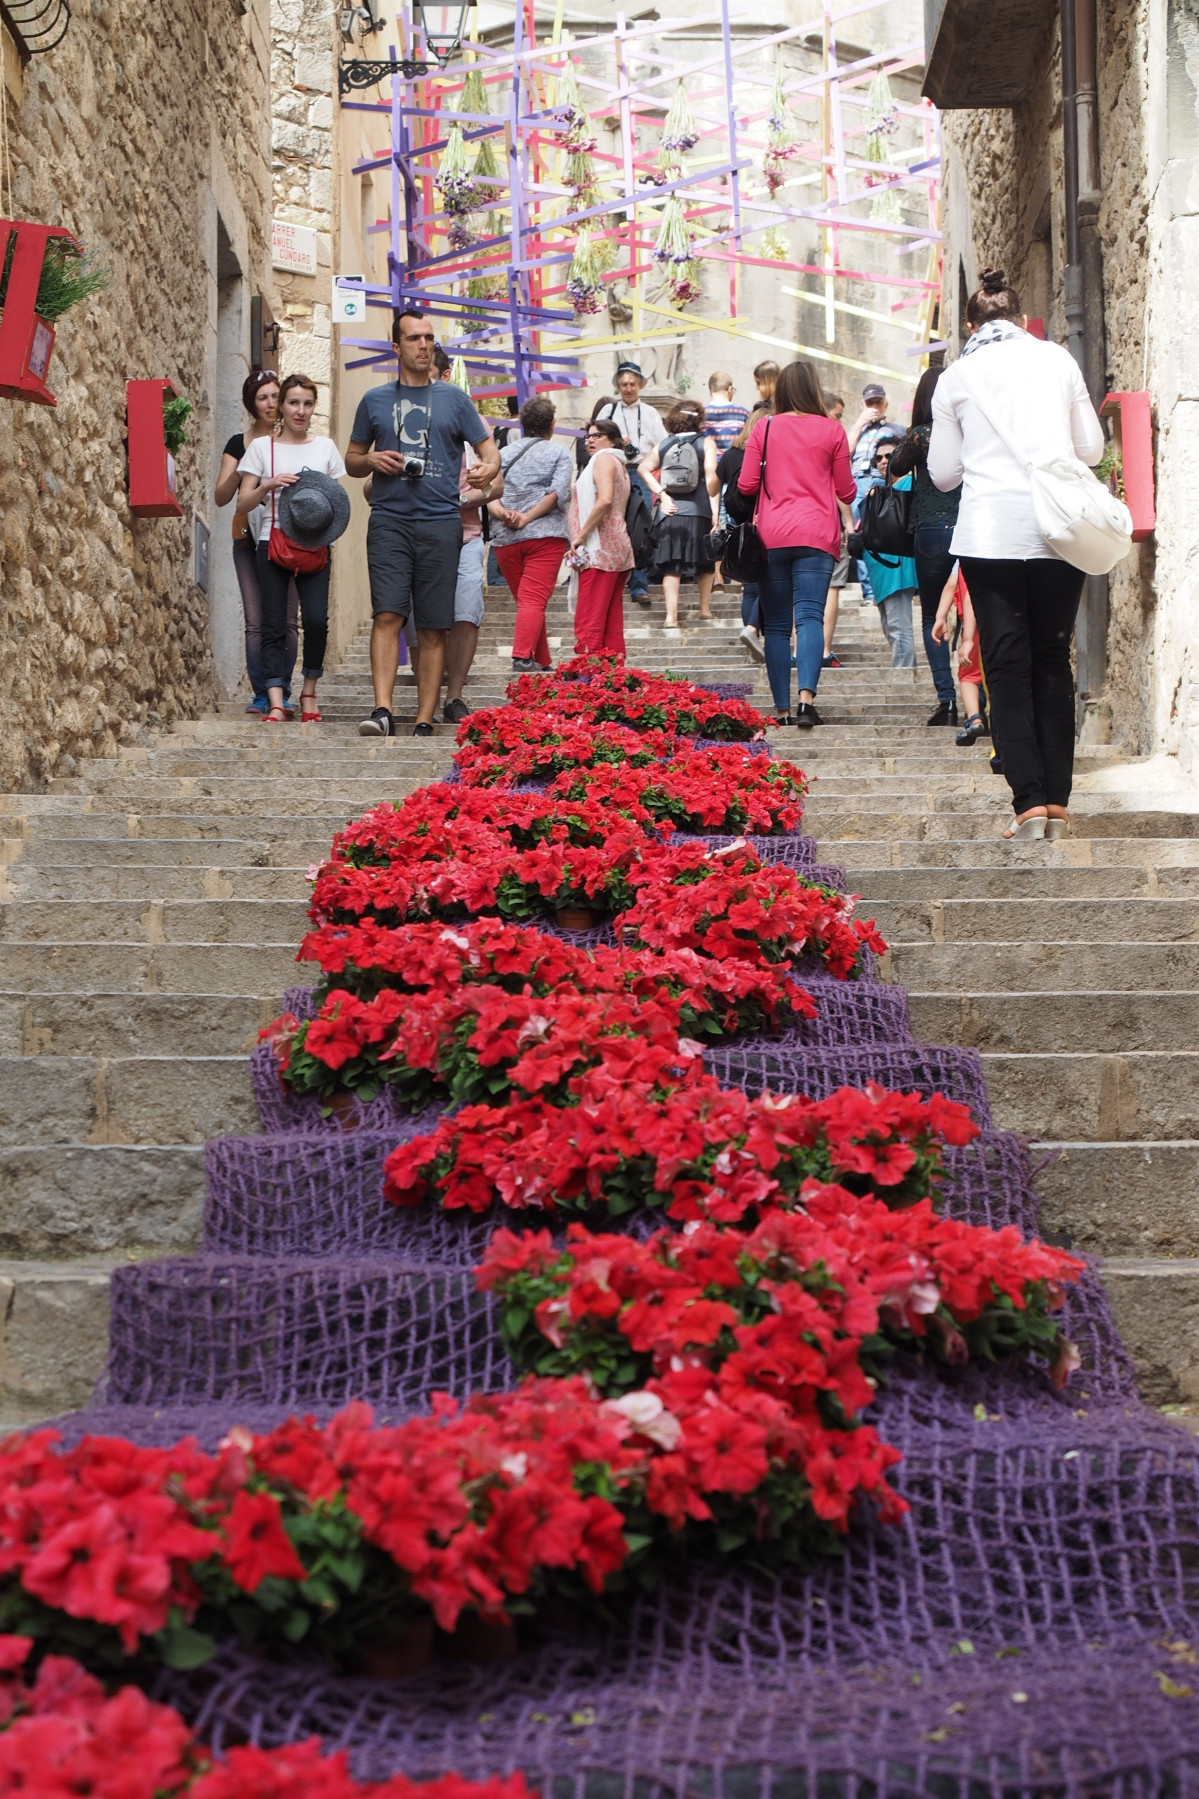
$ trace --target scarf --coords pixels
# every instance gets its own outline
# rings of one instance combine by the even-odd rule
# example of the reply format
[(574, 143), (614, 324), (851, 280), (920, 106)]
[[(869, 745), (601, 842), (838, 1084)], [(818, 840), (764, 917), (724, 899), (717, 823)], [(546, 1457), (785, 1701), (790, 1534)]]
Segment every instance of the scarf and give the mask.
[(1021, 328), (1009, 320), (995, 319), (989, 321), (978, 329), (963, 346), (960, 354), (964, 357), (989, 344), (1009, 340), (1015, 337), (1025, 335)]

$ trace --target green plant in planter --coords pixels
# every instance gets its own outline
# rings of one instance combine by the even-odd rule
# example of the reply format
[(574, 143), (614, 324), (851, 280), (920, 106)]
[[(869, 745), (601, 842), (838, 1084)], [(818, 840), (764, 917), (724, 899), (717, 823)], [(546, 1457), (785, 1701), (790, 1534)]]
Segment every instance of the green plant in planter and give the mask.
[(1122, 501), (1125, 497), (1121, 448), (1114, 440), (1109, 440), (1100, 461), (1094, 471), (1097, 477), (1115, 493)]
[[(94, 293), (105, 290), (111, 283), (111, 273), (107, 268), (93, 264), (88, 255), (63, 239), (51, 239), (47, 247), (41, 271), (35, 309), (40, 318), (53, 325), (73, 307)], [(0, 276), (0, 307), (4, 305), (16, 242), (16, 233), (11, 231)]]
[(174, 456), (187, 441), (185, 426), (192, 409), (192, 403), (185, 398), (178, 397), (164, 401), (163, 408), (164, 439), (167, 448)]

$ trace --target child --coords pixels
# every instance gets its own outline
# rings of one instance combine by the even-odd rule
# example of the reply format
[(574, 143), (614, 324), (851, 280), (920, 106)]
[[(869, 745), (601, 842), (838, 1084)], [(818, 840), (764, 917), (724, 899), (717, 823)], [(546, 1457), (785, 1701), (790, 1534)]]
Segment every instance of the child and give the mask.
[(943, 591), (932, 633), (935, 641), (944, 642), (948, 634), (948, 614), (955, 608), (961, 623), (958, 675), (965, 721), (955, 740), (960, 747), (970, 747), (983, 735), (988, 734), (985, 701), (982, 694), (983, 677), (978, 645), (975, 616), (967, 587), (959, 566), (955, 566)]

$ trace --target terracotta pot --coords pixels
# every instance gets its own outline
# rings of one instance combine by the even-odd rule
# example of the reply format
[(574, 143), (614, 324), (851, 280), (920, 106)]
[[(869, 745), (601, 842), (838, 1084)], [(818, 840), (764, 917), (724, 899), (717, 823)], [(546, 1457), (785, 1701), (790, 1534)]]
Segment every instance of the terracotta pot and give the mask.
[(367, 1677), (378, 1680), (401, 1680), (423, 1669), (431, 1661), (434, 1639), (434, 1624), (431, 1617), (411, 1620), (402, 1637), (389, 1642), (360, 1644), (357, 1654), (359, 1671)]
[(516, 1629), (514, 1623), (490, 1624), (471, 1611), (463, 1614), (454, 1633), (448, 1639), (449, 1652), (453, 1659), (482, 1663), (505, 1662), (516, 1659), (518, 1649)]
[(562, 928), (580, 931), (594, 929), (601, 921), (602, 915), (594, 909), (580, 906), (565, 906), (557, 909), (555, 915), (556, 923)]
[(358, 1100), (354, 1094), (348, 1091), (339, 1091), (330, 1096), (326, 1103), (330, 1113), (342, 1130), (353, 1130), (361, 1127), (361, 1117)]

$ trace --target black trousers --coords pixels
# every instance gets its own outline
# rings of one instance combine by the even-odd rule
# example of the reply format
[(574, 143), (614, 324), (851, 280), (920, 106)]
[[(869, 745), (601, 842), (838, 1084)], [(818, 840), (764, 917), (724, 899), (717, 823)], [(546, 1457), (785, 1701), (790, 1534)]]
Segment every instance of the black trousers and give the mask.
[[(258, 544), (257, 561), (261, 600), (261, 642), (263, 687), (288, 686), (291, 672), (286, 653), (288, 594), (293, 577), (290, 571), (271, 561), (265, 539)], [(322, 570), (295, 576), (303, 630), (303, 675), (306, 680), (322, 676), (328, 629), (328, 613), (331, 567), (331, 556)]]
[(1075, 737), (1075, 689), (1069, 649), (1085, 575), (1058, 559), (997, 560), (962, 557), (961, 565), (974, 607), (993, 730), (1017, 815), (1040, 805), (1067, 806), (1071, 794)]

